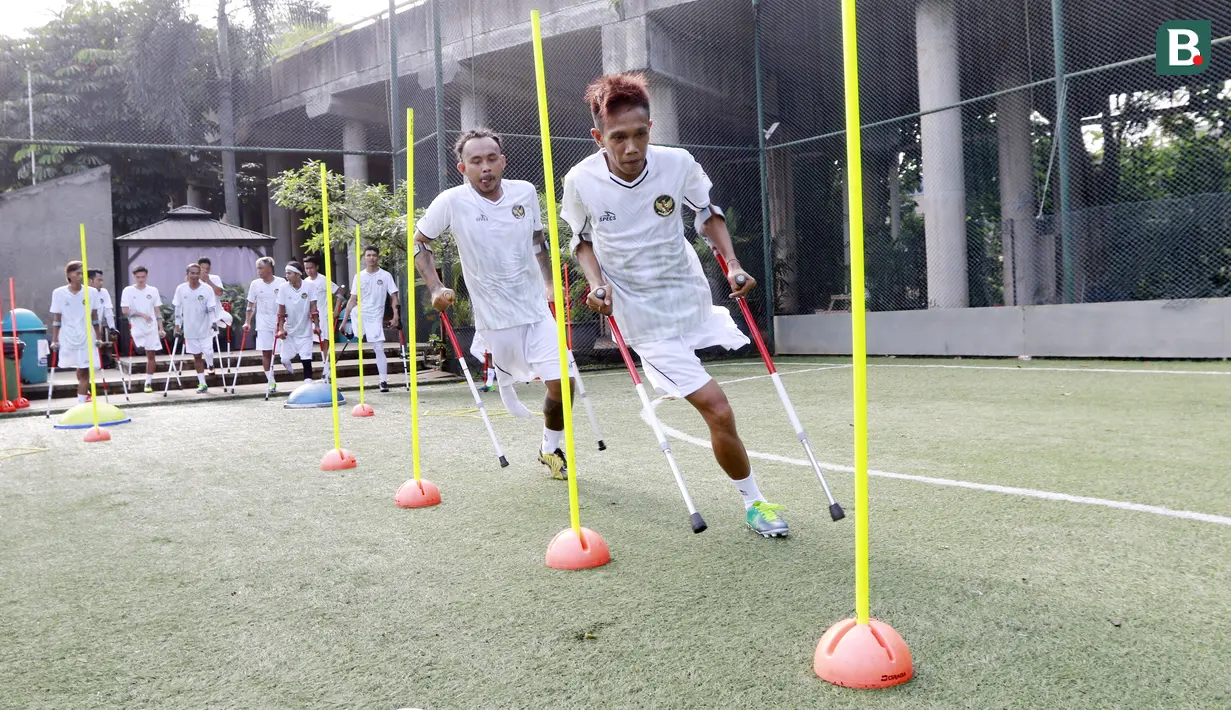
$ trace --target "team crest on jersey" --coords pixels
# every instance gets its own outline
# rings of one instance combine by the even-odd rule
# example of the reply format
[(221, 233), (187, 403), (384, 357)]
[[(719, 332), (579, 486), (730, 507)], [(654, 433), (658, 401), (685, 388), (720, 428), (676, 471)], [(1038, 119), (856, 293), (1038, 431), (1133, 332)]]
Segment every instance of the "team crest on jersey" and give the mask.
[(152, 294), (147, 294), (146, 296), (147, 300), (152, 300)]
[(307, 292), (303, 292), (302, 294), (301, 292), (301, 299), (306, 299), (308, 298), (308, 294)]
[(383, 286), (383, 279), (378, 279), (377, 281), (377, 285), (379, 286)]
[(525, 214), (525, 207), (521, 205), (517, 205), (512, 208), (512, 214), (516, 219), (520, 219), (524, 218)]
[(655, 213), (661, 217), (666, 217), (672, 215), (675, 209), (675, 202), (672, 196), (668, 195), (661, 195), (655, 199), (653, 206)]
[(198, 301), (202, 301), (204, 300), (204, 296), (201, 294), (197, 295)]

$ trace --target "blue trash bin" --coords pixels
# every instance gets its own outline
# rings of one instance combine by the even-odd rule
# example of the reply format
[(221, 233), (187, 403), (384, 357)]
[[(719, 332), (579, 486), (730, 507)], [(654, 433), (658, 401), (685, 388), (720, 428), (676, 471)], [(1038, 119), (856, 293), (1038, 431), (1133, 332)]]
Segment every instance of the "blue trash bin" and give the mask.
[(35, 313), (27, 309), (19, 308), (6, 314), (0, 322), (5, 336), (12, 336), (15, 316), (17, 335), (25, 343), (21, 361), (21, 378), (24, 384), (39, 384), (47, 382), (47, 366), (46, 355), (40, 356), (39, 341), (47, 341), (47, 327)]

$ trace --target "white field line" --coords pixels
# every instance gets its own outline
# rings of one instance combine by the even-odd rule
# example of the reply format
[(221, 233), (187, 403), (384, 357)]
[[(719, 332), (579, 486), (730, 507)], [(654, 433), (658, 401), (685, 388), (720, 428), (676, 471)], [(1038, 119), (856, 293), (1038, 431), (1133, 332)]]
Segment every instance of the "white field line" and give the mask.
[[(1227, 526), (1231, 526), (1231, 517), (1128, 502), (1031, 489), (979, 483), (943, 478), (870, 470), (868, 476), (968, 489), (1056, 501), (1098, 506), (1203, 522)], [(748, 450), (748, 457), (809, 468), (811, 463), (805, 460)], [(705, 448), (712, 448), (709, 440), (695, 437), (663, 424), (659, 422), (666, 435), (681, 441)], [(852, 467), (820, 462), (821, 469), (837, 472), (854, 473)], [(660, 398), (651, 403), (656, 408), (664, 400)]]

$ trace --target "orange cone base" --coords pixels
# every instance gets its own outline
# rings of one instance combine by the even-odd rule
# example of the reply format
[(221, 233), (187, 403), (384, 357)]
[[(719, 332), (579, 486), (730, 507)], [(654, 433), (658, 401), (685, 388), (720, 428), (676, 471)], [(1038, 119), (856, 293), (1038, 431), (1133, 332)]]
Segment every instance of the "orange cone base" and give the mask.
[(416, 481), (412, 478), (406, 482), (400, 487), (395, 496), (395, 502), (399, 507), (410, 508), (417, 508), (434, 506), (441, 503), (441, 495), (438, 487), (433, 483), (424, 479)]
[(97, 427), (92, 427), (87, 432), (83, 440), (87, 443), (99, 442), (104, 441), (108, 441), (112, 438), (110, 434), (107, 430)]
[(557, 534), (550, 543), (546, 556), (546, 563), (548, 567), (565, 570), (577, 570), (598, 567), (610, 562), (610, 554), (606, 543), (599, 534), (582, 526), (580, 536), (570, 527)]
[(5, 399), (0, 401), (0, 413), (11, 413), (15, 412), (17, 408), (13, 402), (9, 400)]
[(357, 465), (357, 461), (354, 455), (346, 449), (331, 449), (322, 457), (320, 468), (323, 471), (331, 471), (355, 468)]
[(375, 413), (371, 405), (364, 403), (358, 404), (353, 408), (351, 413), (353, 417), (372, 417)]
[(12, 401), (17, 410), (27, 408), (31, 405), (28, 399), (23, 397), (20, 397)]
[(865, 689), (884, 688), (907, 682), (913, 675), (911, 654), (905, 642), (893, 628), (875, 619), (871, 619), (868, 625), (858, 624), (854, 618), (848, 618), (837, 623), (828, 629), (819, 641), (814, 657), (814, 671), (822, 679), (839, 686)]

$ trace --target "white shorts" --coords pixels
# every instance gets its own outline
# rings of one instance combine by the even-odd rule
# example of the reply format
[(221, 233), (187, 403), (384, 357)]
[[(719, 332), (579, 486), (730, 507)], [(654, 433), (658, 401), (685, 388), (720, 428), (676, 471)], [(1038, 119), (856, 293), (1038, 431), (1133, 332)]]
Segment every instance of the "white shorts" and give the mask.
[[(57, 358), (56, 367), (62, 369), (86, 369), (90, 367), (89, 360), (93, 361), (94, 368), (99, 369), (100, 365), (97, 348), (92, 350), (86, 347), (72, 348), (61, 346)], [(87, 352), (91, 354), (87, 360)]]
[(313, 360), (313, 345), (314, 341), (311, 335), (298, 337), (290, 335), (281, 342), (280, 353), (280, 359), (284, 364), (288, 364), (297, 356), (304, 362)]
[(158, 352), (162, 350), (162, 343), (156, 331), (151, 331), (146, 334), (139, 334), (135, 333), (129, 334), (134, 348), (142, 349), (148, 352)]
[(257, 331), (255, 342), (257, 350), (263, 352), (274, 350), (275, 344), (275, 331)]
[(505, 329), (481, 330), (476, 332), (470, 352), (477, 359), (483, 362), (485, 351), (490, 352), (498, 383), (503, 387), (518, 382), (531, 382), (539, 378), (544, 381), (560, 381), (559, 353), (555, 323), (552, 319)]
[(658, 393), (672, 397), (687, 397), (705, 386), (711, 380), (695, 351), (715, 346), (721, 346), (729, 350), (734, 350), (749, 344), (750, 340), (738, 328), (726, 307), (714, 306), (711, 316), (701, 324), (680, 336), (632, 346), (640, 357), (647, 377)]
[(184, 352), (191, 355), (201, 355), (208, 358), (213, 355), (213, 336), (202, 338), (184, 338)]
[[(385, 342), (385, 335), (384, 322), (378, 319), (372, 321), (364, 317), (362, 325), (363, 334), (365, 341), (370, 343)], [(348, 325), (351, 335), (357, 335), (355, 323), (352, 319)]]

